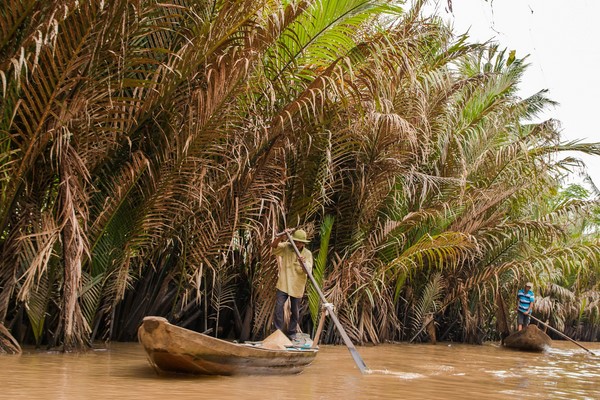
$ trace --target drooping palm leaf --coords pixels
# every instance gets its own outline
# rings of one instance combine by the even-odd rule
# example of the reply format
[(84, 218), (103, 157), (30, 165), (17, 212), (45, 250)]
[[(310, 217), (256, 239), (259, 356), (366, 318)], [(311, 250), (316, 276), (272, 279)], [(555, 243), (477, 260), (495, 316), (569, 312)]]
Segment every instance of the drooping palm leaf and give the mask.
[[(334, 219), (332, 216), (326, 216), (321, 225), (320, 230), (320, 244), (318, 253), (314, 260), (314, 266), (312, 272), (313, 277), (321, 289), (325, 277), (325, 273), (327, 266), (329, 245), (329, 241), (333, 227)], [(309, 306), (313, 323), (316, 326), (320, 313), (320, 308), (321, 300), (319, 295), (313, 287), (309, 285), (308, 292)]]

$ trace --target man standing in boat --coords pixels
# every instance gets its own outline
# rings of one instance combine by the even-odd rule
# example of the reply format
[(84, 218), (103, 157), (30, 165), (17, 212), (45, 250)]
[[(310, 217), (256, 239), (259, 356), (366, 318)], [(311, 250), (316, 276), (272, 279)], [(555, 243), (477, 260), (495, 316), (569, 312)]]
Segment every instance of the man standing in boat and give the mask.
[[(278, 279), (276, 289), (276, 303), (274, 315), (274, 321), (275, 327), (290, 336), (296, 333), (299, 319), (299, 308), (300, 302), (304, 294), (307, 279), (307, 275), (301, 264), (301, 261), (310, 273), (313, 266), (313, 258), (312, 253), (304, 246), (308, 242), (306, 232), (301, 229), (294, 230), (288, 229), (278, 234), (271, 244), (274, 254), (280, 258)], [(290, 301), (291, 314), (287, 332), (284, 328), (284, 306), (288, 297)], [(290, 242), (282, 242), (287, 236), (287, 232), (292, 232), (291, 237), (301, 256), (299, 260)]]
[(520, 289), (517, 296), (518, 300), (518, 309), (517, 307), (518, 315), (518, 331), (520, 331), (525, 327), (529, 325), (530, 321), (530, 317), (532, 310), (533, 304), (535, 299), (534, 294), (532, 290), (533, 285), (531, 282), (527, 282), (524, 289)]

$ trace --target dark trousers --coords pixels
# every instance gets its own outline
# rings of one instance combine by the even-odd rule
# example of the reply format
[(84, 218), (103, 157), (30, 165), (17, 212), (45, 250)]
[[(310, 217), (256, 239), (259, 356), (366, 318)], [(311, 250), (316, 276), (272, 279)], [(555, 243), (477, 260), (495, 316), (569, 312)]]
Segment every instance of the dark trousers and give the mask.
[(524, 313), (520, 311), (518, 311), (518, 316), (517, 320), (518, 324), (523, 326), (524, 327), (528, 326), (530, 323), (530, 316), (528, 313), (527, 315)]
[[(274, 317), (274, 321), (275, 327), (283, 332), (288, 336), (289, 336), (297, 332), (297, 327), (299, 319), (299, 306), (301, 299), (290, 296), (286, 293), (278, 289), (276, 291), (276, 303)], [(284, 307), (285, 303), (288, 298), (290, 299), (291, 309), (291, 313), (290, 320), (288, 326), (288, 331), (284, 330)]]

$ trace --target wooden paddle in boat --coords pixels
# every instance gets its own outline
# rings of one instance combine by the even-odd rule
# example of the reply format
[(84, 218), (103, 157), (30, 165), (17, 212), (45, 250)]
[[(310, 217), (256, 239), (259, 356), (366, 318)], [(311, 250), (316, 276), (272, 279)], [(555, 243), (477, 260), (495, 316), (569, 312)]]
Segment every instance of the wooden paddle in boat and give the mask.
[(342, 326), (334, 311), (332, 304), (328, 302), (315, 279), (302, 260), (302, 257), (288, 230), (285, 230), (286, 235), (296, 254), (299, 262), (303, 268), (311, 282), (316, 292), (317, 292), (333, 321), (344, 342), (352, 356), (357, 366), (362, 374), (370, 373), (370, 370), (369, 370)]

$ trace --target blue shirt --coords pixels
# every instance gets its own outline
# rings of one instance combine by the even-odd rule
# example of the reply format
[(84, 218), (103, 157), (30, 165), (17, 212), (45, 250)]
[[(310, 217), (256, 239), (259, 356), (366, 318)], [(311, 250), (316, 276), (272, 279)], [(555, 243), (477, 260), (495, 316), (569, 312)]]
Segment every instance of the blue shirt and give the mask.
[(523, 313), (525, 313), (529, 310), (530, 304), (534, 302), (535, 298), (534, 293), (530, 290), (526, 292), (522, 289), (518, 291), (518, 310)]

